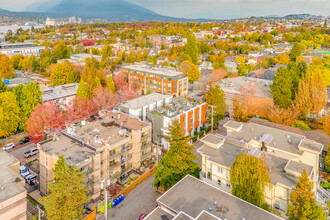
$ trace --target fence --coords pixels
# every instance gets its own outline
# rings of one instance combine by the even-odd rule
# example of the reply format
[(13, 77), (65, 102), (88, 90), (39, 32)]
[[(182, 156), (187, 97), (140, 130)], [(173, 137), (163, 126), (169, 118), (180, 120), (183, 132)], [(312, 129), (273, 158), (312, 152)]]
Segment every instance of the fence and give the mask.
[(151, 169), (147, 171), (143, 174), (137, 179), (133, 182), (127, 187), (120, 192), (114, 197), (112, 198), (117, 198), (119, 195), (124, 194), (125, 196), (139, 185), (142, 183), (155, 173), (157, 168), (156, 165), (155, 166), (151, 168)]
[(94, 220), (96, 217), (96, 207), (97, 206), (93, 207), (93, 211), (89, 214), (81, 219), (82, 220)]
[(21, 133), (20, 133), (4, 139), (0, 140), (0, 147), (4, 147), (6, 145), (10, 143), (13, 143), (18, 141), (22, 139), (27, 136), (27, 133), (25, 132)]

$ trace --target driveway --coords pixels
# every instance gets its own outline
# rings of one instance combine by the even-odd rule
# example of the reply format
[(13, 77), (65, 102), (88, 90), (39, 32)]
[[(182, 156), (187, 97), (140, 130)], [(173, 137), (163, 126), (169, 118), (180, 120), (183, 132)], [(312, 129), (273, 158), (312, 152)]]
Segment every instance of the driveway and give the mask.
[[(150, 213), (156, 206), (156, 199), (161, 195), (156, 192), (154, 187), (151, 186), (154, 181), (154, 175), (153, 175), (143, 183), (130, 192), (121, 204), (108, 210), (108, 219), (115, 220), (113, 219), (120, 220), (138, 220), (139, 215), (142, 213)], [(104, 215), (100, 215), (95, 219), (100, 220), (104, 219)]]
[(18, 159), (19, 159), (23, 164), (26, 160), (23, 155), (23, 153), (34, 147), (36, 147), (36, 145), (32, 142), (28, 142), (30, 143), (27, 143), (23, 145), (17, 144), (15, 148), (8, 151), (10, 154), (14, 156)]

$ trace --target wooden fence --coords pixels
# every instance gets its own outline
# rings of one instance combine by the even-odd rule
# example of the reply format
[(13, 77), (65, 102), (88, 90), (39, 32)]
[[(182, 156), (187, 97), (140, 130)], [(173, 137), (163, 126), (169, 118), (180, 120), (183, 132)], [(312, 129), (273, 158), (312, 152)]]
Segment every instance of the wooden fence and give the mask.
[(144, 173), (138, 178), (134, 181), (128, 186), (120, 192), (114, 197), (112, 198), (116, 198), (123, 193), (126, 198), (127, 194), (137, 187), (139, 185), (142, 183), (155, 173), (157, 169), (157, 167), (156, 165), (149, 170)]

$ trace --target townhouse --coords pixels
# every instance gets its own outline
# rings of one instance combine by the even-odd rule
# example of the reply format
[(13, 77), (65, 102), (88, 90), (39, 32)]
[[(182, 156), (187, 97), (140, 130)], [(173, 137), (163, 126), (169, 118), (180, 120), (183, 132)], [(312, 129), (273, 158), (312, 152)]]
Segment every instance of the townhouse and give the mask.
[(204, 143), (197, 151), (201, 154), (202, 162), (202, 168), (201, 179), (202, 179), (228, 192), (231, 192), (230, 177), (230, 171), (232, 164), (236, 161), (236, 157), (243, 153), (249, 154), (264, 159), (271, 179), (270, 183), (266, 186), (264, 194), (266, 202), (273, 208), (286, 213), (291, 190), (296, 184), (302, 171), (306, 170), (313, 184), (313, 189), (316, 193), (317, 201), (321, 203), (325, 203), (325, 199), (322, 194), (325, 191), (318, 185), (319, 175), (319, 158), (324, 146), (322, 144), (310, 139), (305, 136), (276, 128), (254, 123), (242, 123), (233, 121), (229, 121), (224, 126), (227, 134), (211, 134), (200, 140)]

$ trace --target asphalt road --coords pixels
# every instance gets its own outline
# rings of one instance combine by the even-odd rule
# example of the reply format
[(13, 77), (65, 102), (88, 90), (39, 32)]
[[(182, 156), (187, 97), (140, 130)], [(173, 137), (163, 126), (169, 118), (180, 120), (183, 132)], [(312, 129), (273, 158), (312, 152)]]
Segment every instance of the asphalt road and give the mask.
[(29, 142), (27, 143), (22, 145), (18, 143), (15, 143), (15, 145), (16, 147), (7, 151), (8, 152), (12, 155), (14, 156), (22, 162), (24, 163), (25, 161), (25, 157), (24, 159), (23, 153), (27, 151), (31, 148), (36, 146), (33, 142)]
[[(112, 208), (108, 210), (108, 220), (138, 220), (140, 214), (145, 213), (149, 214), (156, 206), (156, 200), (160, 195), (156, 192), (154, 187), (151, 186), (154, 180), (154, 175), (151, 177), (128, 194), (124, 201), (113, 209)], [(100, 220), (104, 219), (104, 215), (100, 215), (95, 219)]]

